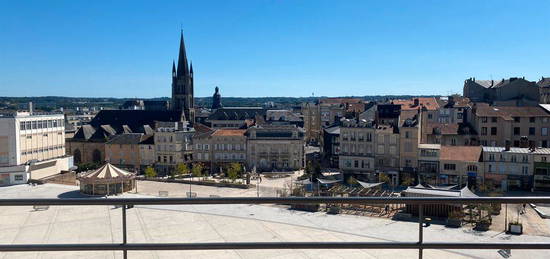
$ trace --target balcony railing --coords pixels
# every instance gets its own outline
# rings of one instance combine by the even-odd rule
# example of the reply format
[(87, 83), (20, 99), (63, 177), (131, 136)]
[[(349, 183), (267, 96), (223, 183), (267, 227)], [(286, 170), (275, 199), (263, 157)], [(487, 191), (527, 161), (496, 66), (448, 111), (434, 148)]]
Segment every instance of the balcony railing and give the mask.
[[(550, 203), (550, 197), (490, 197), (468, 198), (416, 198), (404, 197), (398, 198), (376, 197), (311, 197), (273, 198), (229, 197), (227, 198), (138, 198), (76, 199), (0, 199), (0, 206), (42, 206), (47, 205), (64, 206), (75, 205), (98, 206), (118, 205), (122, 207), (122, 242), (118, 243), (24, 244), (0, 244), (0, 252), (51, 251), (122, 251), (125, 259), (128, 251), (147, 250), (231, 250), (254, 249), (414, 249), (419, 251), (419, 258), (422, 258), (424, 249), (550, 249), (550, 243), (536, 242), (444, 242), (423, 242), (424, 205), (445, 204), (504, 204)], [(126, 211), (128, 206), (139, 205), (186, 205), (209, 204), (325, 204), (367, 204), (371, 205), (390, 204), (409, 204), (418, 206), (419, 211), (418, 224), (418, 240), (413, 240), (409, 242), (222, 242), (200, 243), (127, 243)]]

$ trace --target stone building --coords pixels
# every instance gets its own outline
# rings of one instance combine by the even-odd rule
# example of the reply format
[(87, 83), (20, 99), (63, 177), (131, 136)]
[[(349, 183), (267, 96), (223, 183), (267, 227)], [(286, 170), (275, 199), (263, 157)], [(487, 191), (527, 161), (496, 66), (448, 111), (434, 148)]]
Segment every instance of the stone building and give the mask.
[(543, 77), (537, 83), (538, 87), (539, 85), (540, 99), (540, 103), (543, 104), (550, 104), (550, 77), (547, 78)]
[[(148, 153), (142, 151), (141, 147), (143, 147), (142, 142), (153, 136), (151, 135), (146, 135), (142, 133), (123, 133), (115, 136), (105, 143), (105, 161), (118, 167), (127, 170), (138, 172), (142, 169), (145, 161), (142, 162), (142, 155), (148, 156), (152, 155), (154, 158), (154, 149), (150, 149)], [(152, 165), (153, 161), (146, 165)]]
[(202, 134), (194, 138), (194, 160), (196, 161), (203, 162), (207, 167), (211, 168), (211, 173), (218, 173), (222, 171), (219, 169), (225, 167), (231, 163), (239, 163), (245, 165), (246, 163), (246, 152), (247, 148), (246, 131), (245, 129), (219, 129), (207, 134)]
[(440, 154), (441, 144), (418, 144), (418, 179), (421, 184), (427, 184), (438, 185), (439, 181), (440, 161)]
[(464, 83), (463, 96), (468, 98), (473, 102), (483, 102), (496, 105), (511, 106), (530, 106), (537, 105), (540, 99), (539, 86), (534, 82), (528, 81), (524, 78), (510, 77), (512, 78), (499, 80), (477, 80), (473, 78), (466, 79)]
[(550, 123), (550, 112), (539, 106), (527, 106), (523, 107), (511, 106), (490, 106), (481, 102), (472, 107), (471, 118), (471, 125), (478, 134), (480, 144), (484, 146), (505, 146), (507, 140), (511, 141), (512, 146), (519, 147), (522, 139), (528, 139), (528, 144), (524, 146), (549, 147), (550, 143), (550, 137), (549, 133)]
[(377, 125), (375, 132), (375, 168), (379, 173), (383, 173), (389, 176), (391, 180), (391, 184), (395, 186), (399, 183), (400, 159), (400, 135), (398, 126), (386, 125)]
[(534, 190), (541, 191), (550, 191), (550, 148), (542, 148), (540, 149), (534, 149), (536, 150), (531, 149), (531, 153), (533, 158), (533, 165), (534, 169), (533, 184)]
[(157, 122), (154, 139), (156, 160), (155, 168), (160, 176), (167, 175), (180, 163), (191, 163), (193, 160), (192, 145), (192, 137), (195, 132), (194, 128), (189, 126), (186, 122)]
[(460, 187), (467, 186), (472, 188), (482, 183), (484, 175), (483, 166), (481, 159), (482, 148), (479, 146), (443, 146), (442, 144), (440, 151), (440, 167), (439, 184), (450, 184), (454, 185), (459, 183)]
[(305, 138), (307, 143), (316, 143), (320, 142), (322, 125), (321, 124), (321, 113), (319, 104), (311, 103), (302, 103), (301, 110), (303, 117), (304, 128), (306, 137)]
[(256, 167), (259, 171), (270, 171), (297, 170), (304, 167), (304, 130), (293, 125), (287, 126), (261, 125), (263, 126), (254, 126), (248, 129), (246, 133), (247, 139), (247, 163), (250, 169)]
[(421, 137), (421, 127), (420, 123), (421, 119), (421, 113), (416, 112), (404, 112), (402, 115), (399, 131), (399, 158), (401, 178), (400, 180), (402, 180), (406, 177), (412, 178), (413, 180), (417, 178), (416, 174), (418, 169), (418, 147)]
[(358, 120), (344, 119), (340, 128), (340, 142), (339, 167), (343, 172), (344, 174), (353, 175), (357, 178), (364, 179), (371, 181), (375, 181), (379, 178), (375, 173), (375, 153), (374, 151), (376, 147), (376, 126), (373, 122), (369, 122), (362, 120), (356, 121)]
[(512, 147), (508, 144), (504, 147), (482, 147), (483, 153), (483, 160), (485, 176), (485, 180), (488, 184), (499, 187), (503, 190), (530, 190), (533, 186), (532, 178), (533, 174), (533, 166), (530, 148), (520, 148)]
[(321, 162), (323, 167), (334, 168), (339, 168), (339, 156), (341, 151), (340, 144), (340, 138), (341, 126), (333, 126), (328, 128), (323, 129), (322, 139), (322, 143), (320, 147), (322, 158)]

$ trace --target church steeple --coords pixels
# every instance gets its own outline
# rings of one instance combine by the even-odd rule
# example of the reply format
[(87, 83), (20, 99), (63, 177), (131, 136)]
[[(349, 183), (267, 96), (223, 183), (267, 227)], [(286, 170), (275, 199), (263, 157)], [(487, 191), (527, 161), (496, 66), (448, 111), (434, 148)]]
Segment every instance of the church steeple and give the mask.
[(172, 76), (174, 80), (177, 76), (176, 72), (175, 61), (173, 60), (172, 75)]
[(183, 34), (183, 30), (181, 31), (180, 42), (179, 53), (177, 71), (177, 75), (181, 77), (181, 76), (186, 77), (184, 76), (188, 76), (189, 72), (188, 62), (187, 59), (185, 46)]
[(183, 29), (180, 34), (180, 43), (178, 57), (178, 62), (177, 67), (174, 61), (173, 63), (172, 72), (173, 81), (172, 79), (172, 92), (171, 109), (177, 111), (182, 111), (189, 122), (192, 124), (194, 123), (194, 94), (192, 64), (190, 68), (188, 63), (183, 34)]

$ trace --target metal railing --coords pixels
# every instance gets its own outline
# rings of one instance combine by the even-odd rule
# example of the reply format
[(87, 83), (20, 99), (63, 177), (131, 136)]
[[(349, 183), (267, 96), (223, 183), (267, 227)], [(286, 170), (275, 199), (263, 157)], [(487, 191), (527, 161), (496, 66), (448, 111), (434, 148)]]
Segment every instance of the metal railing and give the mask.
[[(469, 242), (423, 242), (424, 205), (445, 204), (505, 204), (550, 203), (550, 197), (490, 197), (468, 198), (415, 198), (403, 197), (399, 198), (373, 197), (297, 197), (286, 198), (266, 197), (261, 198), (243, 197), (228, 197), (226, 198), (138, 198), (76, 199), (0, 199), (0, 206), (41, 206), (52, 205), (59, 206), (82, 205), (117, 205), (122, 207), (122, 243), (66, 244), (0, 244), (0, 252), (49, 251), (122, 251), (125, 259), (128, 251), (147, 250), (228, 250), (251, 249), (415, 249), (419, 251), (419, 258), (422, 258), (424, 249), (550, 249), (550, 243), (534, 242), (485, 242), (481, 243)], [(127, 243), (126, 212), (128, 206), (139, 205), (186, 205), (209, 204), (326, 204), (359, 204), (370, 205), (393, 204), (405, 204), (418, 205), (419, 212), (418, 223), (418, 240), (414, 242), (224, 242), (202, 243)]]

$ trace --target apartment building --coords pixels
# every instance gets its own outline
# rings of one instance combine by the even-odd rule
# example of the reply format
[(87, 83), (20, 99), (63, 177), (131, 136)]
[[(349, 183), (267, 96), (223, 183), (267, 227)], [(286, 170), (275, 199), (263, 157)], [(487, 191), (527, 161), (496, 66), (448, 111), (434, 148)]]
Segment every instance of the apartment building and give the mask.
[(0, 185), (24, 183), (31, 179), (37, 179), (58, 173), (62, 170), (68, 170), (72, 165), (72, 157), (65, 155), (64, 118), (63, 114), (41, 113), (33, 113), (31, 108), (31, 112), (18, 112), (0, 115)]
[(418, 144), (418, 178), (420, 183), (424, 183), (436, 185), (439, 184), (440, 154), (441, 144)]
[(542, 148), (538, 149), (532, 150), (533, 164), (534, 169), (533, 184), (534, 190), (541, 191), (550, 191), (550, 148)]
[(195, 132), (194, 128), (190, 127), (186, 122), (157, 122), (156, 129), (154, 136), (156, 162), (155, 167), (159, 175), (167, 175), (180, 163), (190, 163), (193, 161), (192, 138)]
[(341, 151), (340, 142), (340, 138), (341, 126), (333, 126), (328, 128), (323, 129), (322, 139), (322, 143), (320, 147), (321, 154), (323, 159), (322, 160), (322, 165), (326, 167), (333, 168), (339, 168), (339, 156)]
[(527, 138), (529, 142), (527, 146), (546, 147), (550, 147), (550, 136), (549, 132), (550, 126), (550, 112), (539, 106), (490, 106), (486, 104), (478, 103), (472, 109), (472, 118), (471, 123), (479, 137), (479, 143), (484, 146), (505, 146), (507, 140), (510, 140), (513, 147), (520, 147), (521, 141), (523, 137)]
[(340, 128), (340, 143), (339, 168), (346, 174), (361, 175), (360, 178), (365, 178), (374, 181), (378, 180), (378, 175), (375, 174), (375, 158), (376, 136), (376, 129), (374, 123), (363, 120), (358, 120), (344, 119)]
[(484, 165), (485, 181), (492, 185), (500, 188), (503, 190), (530, 190), (533, 186), (532, 180), (533, 170), (533, 166), (531, 152), (530, 148), (523, 148), (511, 147), (509, 144), (504, 147), (491, 147), (485, 146), (481, 148), (483, 152), (482, 157)]
[(301, 110), (303, 117), (305, 136), (306, 142), (311, 143), (316, 143), (320, 141), (321, 135), (321, 128), (322, 130), (321, 121), (321, 116), (320, 105), (315, 103), (305, 103), (301, 105)]
[(401, 173), (401, 178), (406, 177), (404, 176), (414, 179), (416, 178), (416, 173), (418, 169), (418, 146), (420, 142), (421, 135), (420, 112), (415, 114), (411, 114), (408, 116), (402, 116), (410, 118), (402, 119), (401, 127), (399, 129), (399, 165)]
[(270, 171), (297, 170), (304, 167), (304, 130), (293, 125), (278, 126), (268, 125), (257, 126), (250, 127), (246, 132), (247, 140), (247, 146), (246, 153), (247, 163), (250, 168), (256, 167), (259, 171)]
[(386, 125), (377, 125), (375, 132), (376, 135), (375, 140), (375, 166), (377, 171), (384, 173), (388, 175), (392, 181), (392, 184), (395, 185), (399, 183), (400, 157), (400, 149), (399, 145), (400, 141), (400, 135), (398, 126)]
[(209, 134), (203, 134), (194, 138), (194, 160), (202, 162), (211, 168), (211, 172), (214, 173), (220, 172), (220, 168), (224, 167), (231, 163), (237, 163), (246, 164), (246, 130), (242, 129), (219, 129)]
[(479, 146), (441, 146), (440, 151), (440, 167), (439, 184), (450, 184), (454, 185), (457, 184), (461, 186), (468, 186), (472, 188), (483, 182), (484, 173), (483, 170), (483, 165), (481, 161), (482, 148)]

